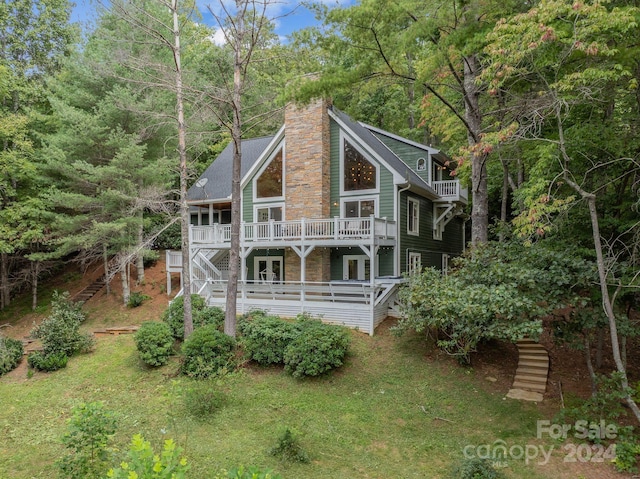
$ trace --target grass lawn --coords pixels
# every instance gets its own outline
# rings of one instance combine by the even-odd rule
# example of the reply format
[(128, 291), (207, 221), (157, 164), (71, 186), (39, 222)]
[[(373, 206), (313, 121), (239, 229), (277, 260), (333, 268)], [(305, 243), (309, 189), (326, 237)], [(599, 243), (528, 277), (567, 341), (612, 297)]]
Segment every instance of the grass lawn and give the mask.
[[(190, 418), (183, 404), (183, 391), (191, 381), (175, 375), (176, 363), (154, 370), (146, 368), (138, 359), (132, 336), (99, 338), (95, 352), (71, 358), (66, 369), (52, 373), (37, 373), (28, 379), (25, 367), (0, 379), (0, 479), (56, 476), (52, 463), (65, 452), (60, 440), (73, 406), (81, 402), (100, 400), (117, 415), (118, 430), (113, 442), (122, 454), (134, 433), (140, 432), (157, 447), (163, 438), (174, 438), (184, 449), (192, 469), (190, 478), (207, 478), (221, 469), (243, 464), (273, 468), (286, 479), (325, 478), (428, 478), (447, 477), (452, 466), (462, 460), (465, 445), (493, 444), (498, 438), (510, 445), (535, 442), (538, 409), (533, 404), (503, 399), (503, 394), (490, 391), (490, 384), (452, 362), (427, 362), (423, 339), (412, 335), (396, 339), (386, 331), (371, 338), (355, 331), (348, 363), (335, 373), (319, 379), (295, 380), (278, 368), (249, 367), (219, 382), (227, 397), (225, 405), (205, 422)], [(287, 427), (292, 430), (312, 460), (309, 464), (285, 464), (267, 453)], [(545, 477), (532, 465), (526, 465), (524, 460), (509, 460), (505, 473), (510, 477)]]

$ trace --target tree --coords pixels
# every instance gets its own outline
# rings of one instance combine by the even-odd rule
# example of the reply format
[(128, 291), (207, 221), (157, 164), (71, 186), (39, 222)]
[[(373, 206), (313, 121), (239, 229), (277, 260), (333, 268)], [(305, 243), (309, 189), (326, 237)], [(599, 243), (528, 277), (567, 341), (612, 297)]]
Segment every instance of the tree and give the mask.
[[(70, 53), (76, 37), (77, 28), (69, 23), (71, 4), (66, 0), (16, 0), (0, 4), (0, 115), (2, 124), (0, 161), (3, 172), (0, 188), (0, 213), (4, 216), (0, 242), (0, 310), (10, 303), (12, 285), (9, 279), (10, 267), (10, 256), (30, 244), (41, 246), (42, 233), (46, 226), (37, 221), (37, 211), (43, 206), (26, 200), (36, 198), (38, 189), (31, 181), (33, 177), (33, 149), (38, 147), (31, 132), (36, 110), (46, 108), (42, 85), (43, 78), (58, 69), (61, 59)], [(28, 208), (32, 222), (19, 222)], [(20, 197), (22, 205), (18, 205), (18, 192)], [(36, 274), (36, 286), (38, 267), (34, 267)], [(29, 226), (24, 234), (22, 228)], [(35, 236), (41, 237), (35, 242)]]
[[(486, 51), (489, 62), (485, 74), (496, 93), (513, 96), (520, 103), (529, 103), (528, 114), (520, 117), (515, 139), (534, 142), (539, 156), (535, 170), (541, 175), (526, 190), (527, 208), (518, 219), (522, 232), (545, 234), (545, 216), (558, 212), (554, 199), (566, 204), (574, 198), (587, 208), (591, 234), (591, 250), (596, 260), (602, 306), (608, 322), (614, 360), (621, 377), (627, 403), (640, 422), (640, 410), (628, 391), (628, 379), (620, 351), (615, 303), (616, 297), (625, 285), (619, 274), (622, 259), (630, 259), (629, 251), (637, 250), (637, 231), (640, 225), (636, 217), (623, 234), (610, 238), (608, 252), (603, 243), (599, 202), (608, 189), (618, 190), (640, 171), (640, 166), (636, 160), (638, 148), (635, 132), (638, 125), (638, 100), (637, 63), (629, 60), (635, 49), (637, 8), (626, 6), (618, 7), (612, 2), (569, 2), (561, 0), (546, 0), (528, 12), (500, 22), (492, 34)], [(624, 141), (606, 141), (622, 134)], [(631, 277), (631, 282), (637, 282), (637, 274)]]
[(505, 135), (502, 130), (510, 128), (508, 124), (502, 124), (497, 116), (498, 103), (494, 97), (487, 95), (486, 82), (481, 81), (483, 47), (486, 35), (501, 16), (510, 15), (526, 8), (527, 3), (512, 1), (493, 1), (485, 2), (452, 0), (435, 4), (416, 0), (404, 0), (399, 2), (366, 0), (355, 6), (331, 10), (326, 16), (325, 23), (334, 27), (337, 32), (321, 44), (335, 56), (323, 68), (323, 79), (303, 93), (305, 97), (361, 82), (375, 81), (386, 87), (385, 82), (394, 82), (404, 88), (408, 99), (405, 108), (409, 113), (409, 126), (415, 124), (410, 114), (417, 101), (429, 133), (425, 135), (410, 134), (417, 139), (436, 139), (449, 145), (453, 151), (457, 151), (457, 172), (469, 178), (472, 192), (472, 244), (479, 244), (488, 241), (489, 207), (487, 165), (491, 153)]

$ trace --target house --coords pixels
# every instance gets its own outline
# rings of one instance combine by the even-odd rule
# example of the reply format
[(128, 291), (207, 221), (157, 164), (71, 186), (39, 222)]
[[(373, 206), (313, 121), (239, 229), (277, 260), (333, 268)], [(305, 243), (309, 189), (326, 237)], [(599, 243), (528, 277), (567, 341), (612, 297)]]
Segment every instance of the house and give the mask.
[[(283, 316), (294, 316), (303, 311), (373, 334), (375, 327), (385, 318), (396, 313), (395, 294), (404, 276), (429, 265), (446, 270), (449, 257), (462, 253), (465, 243), (463, 207), (467, 202), (467, 194), (456, 179), (450, 178), (445, 156), (435, 149), (355, 121), (325, 100), (318, 100), (306, 107), (288, 106), (285, 112), (285, 124), (274, 136), (242, 140), (242, 154), (240, 267), (237, 304), (239, 314), (258, 307)], [(192, 271), (192, 291), (204, 295), (209, 304), (224, 307), (229, 264), (231, 201), (232, 147), (231, 143), (208, 168), (187, 193), (192, 212), (190, 235)], [(167, 252), (168, 273), (179, 270), (181, 255), (177, 252)]]

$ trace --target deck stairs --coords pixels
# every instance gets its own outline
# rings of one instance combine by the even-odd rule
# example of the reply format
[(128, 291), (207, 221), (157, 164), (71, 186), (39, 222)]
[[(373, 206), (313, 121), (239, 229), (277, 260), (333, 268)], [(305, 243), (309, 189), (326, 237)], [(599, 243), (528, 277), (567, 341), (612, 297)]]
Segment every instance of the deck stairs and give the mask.
[(521, 399), (533, 401), (542, 401), (547, 385), (549, 366), (549, 356), (548, 352), (541, 344), (529, 339), (524, 339), (517, 342), (519, 357), (518, 365), (512, 387), (507, 396), (516, 399)]

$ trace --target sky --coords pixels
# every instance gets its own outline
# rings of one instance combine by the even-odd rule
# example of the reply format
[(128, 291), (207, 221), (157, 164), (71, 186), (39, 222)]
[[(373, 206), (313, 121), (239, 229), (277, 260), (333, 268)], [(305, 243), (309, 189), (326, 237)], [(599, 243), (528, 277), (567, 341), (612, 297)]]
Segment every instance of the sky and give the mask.
[[(307, 27), (319, 24), (311, 11), (295, 0), (282, 0), (275, 1), (269, 9), (268, 17), (275, 19), (276, 34), (280, 35), (281, 41), (286, 42), (286, 37), (293, 32)], [(76, 5), (72, 12), (72, 21), (81, 23), (84, 25), (90, 25), (95, 22), (97, 17), (98, 3), (96, 0), (76, 0)], [(220, 11), (220, 0), (198, 0), (198, 4), (202, 14), (204, 23), (214, 26), (215, 24), (213, 17), (207, 10), (208, 4), (216, 11)], [(355, 0), (319, 0), (330, 7), (334, 7), (342, 5), (353, 4)]]

